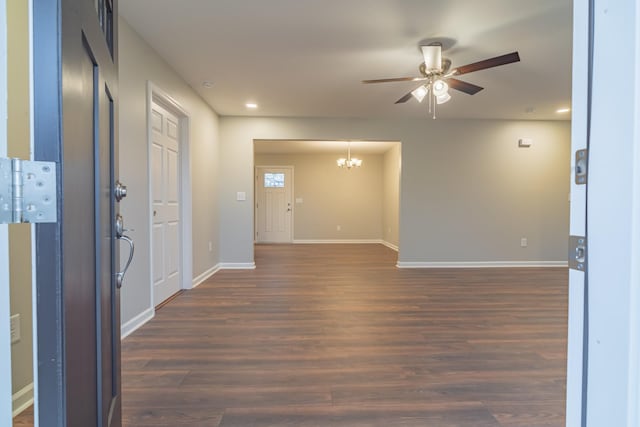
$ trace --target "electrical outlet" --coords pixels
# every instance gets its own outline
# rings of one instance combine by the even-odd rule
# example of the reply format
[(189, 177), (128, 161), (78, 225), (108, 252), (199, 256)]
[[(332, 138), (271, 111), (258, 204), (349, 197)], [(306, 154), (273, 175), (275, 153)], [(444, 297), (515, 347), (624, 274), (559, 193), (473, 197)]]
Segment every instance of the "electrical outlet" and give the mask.
[(336, 226), (337, 231), (341, 231), (341, 226), (339, 225)]
[(212, 242), (210, 240), (208, 243), (209, 252), (212, 252), (213, 248)]
[(20, 314), (16, 314), (10, 317), (10, 330), (11, 342), (12, 344), (16, 343), (21, 340), (20, 319)]
[(521, 238), (521, 247), (523, 247), (523, 248), (528, 246), (528, 242), (526, 237), (522, 237), (524, 238)]

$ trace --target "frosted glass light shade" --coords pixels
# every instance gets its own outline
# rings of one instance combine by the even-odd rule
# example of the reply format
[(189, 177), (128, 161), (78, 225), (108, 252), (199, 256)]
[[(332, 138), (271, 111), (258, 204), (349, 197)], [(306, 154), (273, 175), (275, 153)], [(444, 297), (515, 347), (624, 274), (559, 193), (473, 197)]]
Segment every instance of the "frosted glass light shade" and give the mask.
[(448, 102), (451, 98), (451, 96), (447, 93), (443, 93), (445, 94), (436, 97), (436, 100), (437, 104), (442, 104)]
[(422, 102), (426, 95), (427, 95), (428, 91), (427, 87), (423, 85), (417, 88), (413, 91), (411, 93), (414, 98), (420, 103)]
[(442, 70), (442, 65), (441, 46), (421, 46), (421, 48), (425, 62), (425, 67), (426, 71), (431, 72), (436, 72)]
[(449, 87), (447, 83), (442, 80), (436, 80), (433, 84), (432, 88), (434, 96), (438, 97), (448, 93), (448, 89)]

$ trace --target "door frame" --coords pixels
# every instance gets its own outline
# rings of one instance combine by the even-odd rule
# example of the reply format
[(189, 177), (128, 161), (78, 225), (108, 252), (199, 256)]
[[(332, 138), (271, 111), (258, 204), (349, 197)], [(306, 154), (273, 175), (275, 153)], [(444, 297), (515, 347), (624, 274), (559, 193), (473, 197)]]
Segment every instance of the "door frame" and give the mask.
[[(582, 5), (588, 6), (588, 2), (575, 2), (573, 10), (572, 92), (571, 143), (570, 202), (569, 234), (573, 236), (586, 236), (586, 185), (577, 185), (573, 178), (576, 164), (574, 153), (578, 150), (587, 148), (588, 85), (589, 73), (589, 10)], [(567, 368), (565, 409), (566, 413), (566, 426), (580, 426), (583, 418), (583, 399), (585, 382), (584, 373), (584, 347), (585, 285), (586, 273), (569, 268), (568, 273), (568, 309), (567, 332)]]
[[(0, 378), (12, 378), (11, 358), (10, 329), (9, 323), (10, 311), (9, 286), (10, 282), (9, 273), (9, 252), (8, 225), (2, 224), (0, 228)], [(6, 31), (0, 31), (0, 157), (7, 157), (7, 67), (7, 36)], [(0, 381), (0, 425), (12, 425), (12, 388), (11, 381)], [(0, 0), (0, 28), (6, 29), (6, 0)]]
[(289, 243), (293, 243), (294, 239), (294, 222), (295, 218), (294, 203), (295, 199), (294, 186), (294, 165), (281, 166), (261, 165), (256, 165), (254, 168), (254, 203), (253, 207), (254, 217), (254, 243), (261, 243), (257, 241), (258, 225), (258, 201), (259, 195), (258, 184), (258, 169), (265, 169), (273, 168), (280, 169), (286, 169), (290, 170), (291, 182), (291, 201), (292, 213), (290, 216), (290, 230)]
[[(640, 268), (637, 261), (640, 256), (640, 136), (640, 77), (640, 8), (632, 2), (621, 2), (615, 5), (604, 5), (605, 1), (594, 0), (586, 2), (574, 2), (573, 25), (573, 93), (572, 150), (583, 148), (590, 137), (588, 187), (572, 185), (571, 235), (587, 236), (588, 247), (587, 273), (569, 270), (569, 307), (566, 427), (593, 425), (637, 426), (640, 422)], [(609, 93), (601, 88), (607, 83), (611, 57), (621, 58), (619, 81), (624, 81), (632, 90)], [(588, 107), (589, 77), (593, 79), (593, 104), (590, 124)], [(593, 52), (593, 74), (588, 76), (590, 53)], [(623, 46), (617, 43), (621, 35), (632, 44)]]
[[(149, 259), (152, 264), (153, 238), (153, 208), (152, 179), (151, 161), (153, 138), (151, 117), (152, 113), (151, 109), (154, 102), (178, 117), (180, 129), (179, 134), (179, 159), (180, 224), (179, 249), (180, 289), (193, 289), (192, 242), (192, 196), (191, 173), (190, 126), (191, 119), (189, 113), (168, 93), (152, 82), (148, 80), (147, 85), (147, 163), (149, 220), (148, 219), (149, 245)], [(153, 275), (153, 269), (151, 266), (149, 275), (150, 297), (150, 307), (155, 311)]]

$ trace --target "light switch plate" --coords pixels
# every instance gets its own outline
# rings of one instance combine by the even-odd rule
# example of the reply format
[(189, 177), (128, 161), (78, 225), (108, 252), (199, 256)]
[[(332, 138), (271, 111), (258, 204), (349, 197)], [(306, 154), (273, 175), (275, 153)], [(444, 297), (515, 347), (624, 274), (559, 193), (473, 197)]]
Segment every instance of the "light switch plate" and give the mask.
[(237, 196), (236, 200), (239, 201), (245, 201), (246, 199), (246, 193), (244, 192), (237, 192)]

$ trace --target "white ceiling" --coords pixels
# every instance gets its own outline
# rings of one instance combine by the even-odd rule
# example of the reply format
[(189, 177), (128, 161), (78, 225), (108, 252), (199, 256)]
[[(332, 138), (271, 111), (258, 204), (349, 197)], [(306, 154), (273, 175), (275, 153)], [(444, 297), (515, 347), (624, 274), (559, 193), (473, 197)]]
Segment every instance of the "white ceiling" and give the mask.
[[(473, 97), (453, 90), (451, 102), (438, 107), (438, 118), (569, 119), (554, 112), (557, 108), (570, 105), (571, 88), (572, 0), (181, 0), (125, 0), (120, 3), (120, 13), (183, 77), (220, 115), (312, 117), (362, 117), (366, 118), (427, 117), (426, 106), (412, 101), (394, 106), (395, 101), (418, 84), (409, 82), (363, 85), (360, 80), (393, 77), (417, 76), (421, 57), (419, 42), (427, 38), (452, 38), (456, 43), (443, 54), (452, 60), (454, 67), (518, 50), (521, 62), (465, 75), (460, 78), (486, 88)], [(258, 110), (248, 110), (244, 104), (250, 100), (259, 104)], [(212, 89), (203, 88), (202, 81), (213, 81)]]

